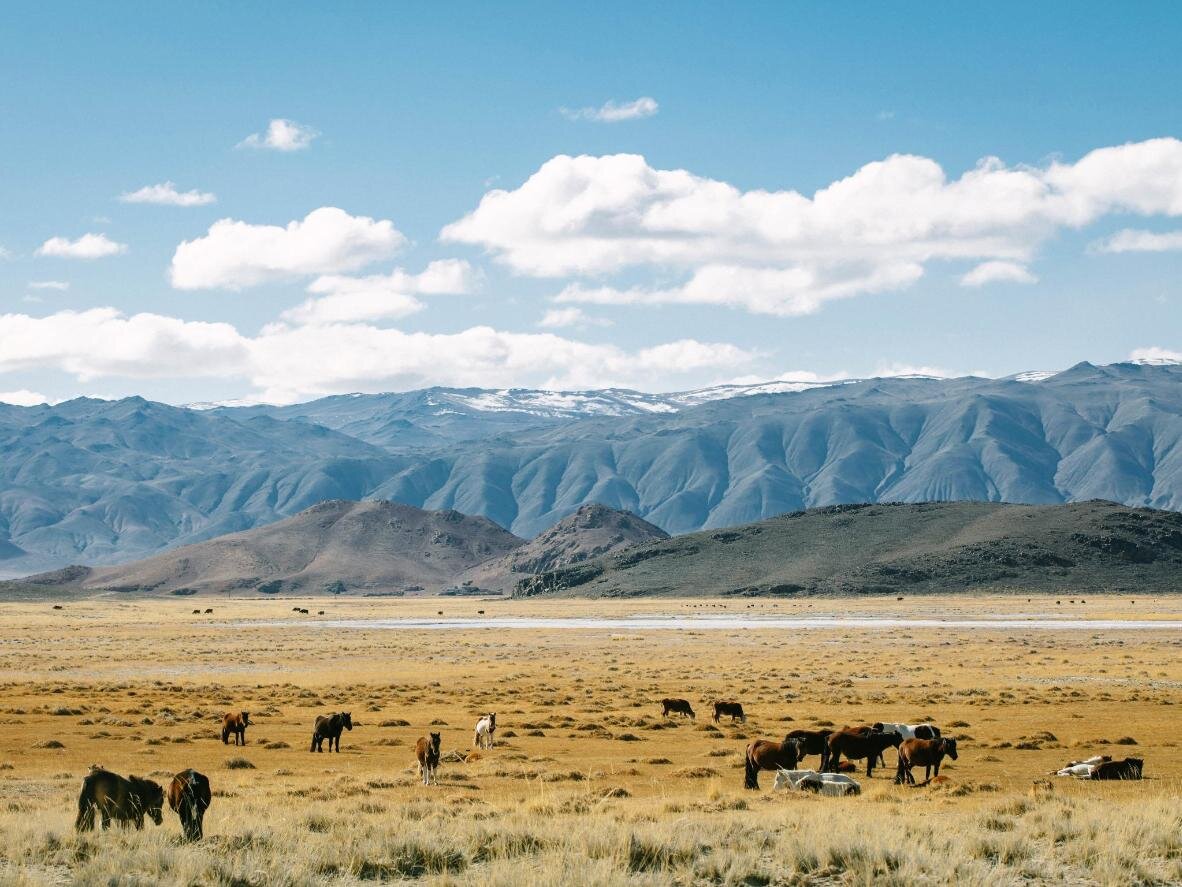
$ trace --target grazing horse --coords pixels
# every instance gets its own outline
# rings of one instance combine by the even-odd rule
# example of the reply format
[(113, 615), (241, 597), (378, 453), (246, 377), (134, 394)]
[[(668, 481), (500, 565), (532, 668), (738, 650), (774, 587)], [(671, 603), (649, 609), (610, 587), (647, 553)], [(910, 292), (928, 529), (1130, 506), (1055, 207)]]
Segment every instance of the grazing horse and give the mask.
[(746, 723), (746, 717), (741, 703), (734, 701), (716, 701), (713, 706), (714, 711), (712, 719), (716, 722), (720, 721), (721, 716), (726, 715), (731, 717), (733, 723), (736, 719)]
[(416, 744), (416, 755), (424, 786), (430, 785), (433, 779), (437, 782), (436, 773), (440, 759), (441, 734), (433, 731), (428, 737), (420, 737)]
[(913, 738), (926, 739), (938, 739), (941, 735), (940, 729), (933, 724), (929, 723), (911, 725), (894, 723), (876, 723), (871, 726), (873, 730), (881, 732), (898, 732), (904, 740)]
[(324, 739), (328, 739), (330, 752), (334, 750), (334, 742), (336, 752), (340, 753), (340, 737), (343, 730), (353, 730), (353, 725), (350, 712), (342, 712), (326, 716), (322, 715), (317, 717), (315, 721), (310, 751), (322, 752)]
[(811, 730), (795, 729), (786, 734), (788, 738), (798, 740), (799, 752), (799, 759), (803, 760), (805, 756), (815, 754), (821, 756), (820, 770), (824, 772), (827, 768), (829, 754), (828, 739), (833, 732), (829, 730)]
[(866, 732), (841, 730), (831, 734), (828, 740), (829, 748), (828, 771), (838, 773), (838, 766), (842, 753), (851, 761), (865, 757), (867, 764), (866, 778), (871, 778), (874, 765), (880, 758), (886, 747), (898, 748), (903, 741), (898, 733), (886, 733), (875, 731)]
[(946, 755), (956, 761), (958, 757), (956, 740), (942, 737), (928, 740), (915, 738), (906, 740), (898, 748), (899, 760), (895, 780), (896, 784), (915, 784), (912, 768), (919, 765), (925, 766), (925, 783), (931, 780), (933, 768), (934, 774), (938, 777), (942, 760)]
[(1143, 759), (1133, 758), (1127, 758), (1121, 761), (1107, 761), (1099, 764), (1093, 769), (1090, 779), (1095, 780), (1142, 780), (1143, 764)]
[(782, 770), (795, 770), (800, 756), (800, 741), (787, 735), (781, 743), (767, 740), (757, 740), (749, 744), (746, 749), (745, 760), (744, 789), (758, 789), (758, 771), (763, 770), (771, 771)]
[(92, 830), (95, 826), (95, 810), (99, 812), (104, 831), (108, 828), (112, 819), (122, 823), (131, 823), (138, 829), (143, 829), (145, 814), (158, 826), (162, 823), (162, 809), (164, 801), (164, 791), (160, 785), (152, 781), (133, 776), (125, 778), (100, 768), (93, 768), (84, 779), (78, 801), (78, 813), (75, 825), (78, 831)]
[(662, 700), (663, 716), (668, 716), (672, 713), (676, 713), (688, 717), (693, 720), (696, 720), (696, 716), (690, 704), (687, 700), (678, 698), (666, 698)]
[(222, 731), (222, 740), (224, 744), (228, 744), (229, 736), (233, 733), (236, 746), (246, 744), (245, 737), (246, 728), (252, 725), (247, 711), (227, 713), (224, 717)]
[(170, 808), (179, 815), (185, 840), (198, 841), (203, 838), (203, 818), (211, 802), (211, 791), (208, 778), (194, 769), (190, 769), (175, 774), (166, 793)]
[(838, 797), (861, 794), (861, 788), (858, 782), (847, 775), (807, 770), (779, 770), (775, 776), (774, 790), (784, 789), (810, 791), (821, 795)]
[(496, 728), (496, 713), (494, 712), (485, 716), (478, 721), (474, 729), (474, 746), (478, 748), (492, 749), (494, 742), (494, 736)]

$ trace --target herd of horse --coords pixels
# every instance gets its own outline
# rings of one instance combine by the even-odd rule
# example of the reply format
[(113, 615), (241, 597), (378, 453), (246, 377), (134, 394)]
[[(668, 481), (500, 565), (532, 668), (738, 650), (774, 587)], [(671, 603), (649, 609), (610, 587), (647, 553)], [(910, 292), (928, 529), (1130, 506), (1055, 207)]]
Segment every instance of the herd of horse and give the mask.
[[(915, 785), (914, 768), (924, 767), (925, 784), (938, 776), (944, 758), (958, 760), (957, 739), (943, 736), (936, 724), (877, 723), (816, 730), (793, 729), (782, 741), (754, 740), (745, 749), (743, 786), (757, 790), (760, 771), (776, 772), (776, 786), (832, 795), (860, 794), (860, 785), (847, 774), (857, 770), (856, 761), (864, 760), (868, 779), (876, 766), (885, 766), (883, 751), (893, 747), (897, 753), (895, 784)], [(125, 778), (95, 765), (85, 778), (78, 801), (77, 830), (94, 829), (97, 814), (104, 830), (114, 821), (143, 829), (145, 816), (160, 826), (165, 800), (180, 819), (184, 837), (192, 842), (203, 838), (203, 820), (212, 798), (208, 777), (192, 769), (174, 774), (167, 789), (152, 780), (131, 776)], [(1092, 779), (1141, 779), (1143, 762), (1139, 759), (1116, 761), (1100, 756), (1081, 762), (1073, 762), (1056, 774)], [(349, 711), (315, 717), (310, 752), (323, 752), (326, 739), (329, 751), (340, 752), (341, 733), (354, 727)], [(435, 783), (441, 755), (441, 733), (433, 732), (417, 741), (414, 752), (423, 786)], [(226, 713), (223, 719), (222, 743), (246, 746), (246, 730), (253, 725), (248, 711)], [(497, 725), (495, 711), (479, 718), (473, 730), (473, 746), (478, 749), (493, 749)], [(713, 703), (713, 721), (728, 715), (733, 721), (747, 722), (742, 705), (732, 700)], [(661, 700), (662, 716), (680, 715), (695, 720), (694, 710), (686, 699), (668, 698)], [(818, 770), (798, 769), (811, 754), (820, 758)]]

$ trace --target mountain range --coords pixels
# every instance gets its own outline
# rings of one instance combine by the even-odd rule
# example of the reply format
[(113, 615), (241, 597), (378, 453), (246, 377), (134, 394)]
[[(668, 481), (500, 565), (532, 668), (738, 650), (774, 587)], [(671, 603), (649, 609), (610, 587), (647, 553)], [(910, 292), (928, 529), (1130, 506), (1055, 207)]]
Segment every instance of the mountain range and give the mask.
[(73, 564), (110, 565), (275, 522), (326, 500), (389, 500), (432, 510), (483, 516), (520, 537), (534, 537), (590, 502), (629, 512), (672, 535), (744, 524), (777, 515), (836, 504), (959, 500), (1043, 504), (1102, 499), (1162, 509), (1182, 510), (1182, 366), (1126, 363), (1100, 367), (1084, 363), (1057, 374), (1029, 373), (1004, 379), (911, 377), (856, 380), (827, 384), (779, 382), (659, 395), (625, 391), (559, 392), (438, 388), (397, 394), (335, 396), (291, 406), (171, 406), (135, 398), (112, 401), (84, 399), (34, 407), (0, 406), (0, 575), (17, 576)]

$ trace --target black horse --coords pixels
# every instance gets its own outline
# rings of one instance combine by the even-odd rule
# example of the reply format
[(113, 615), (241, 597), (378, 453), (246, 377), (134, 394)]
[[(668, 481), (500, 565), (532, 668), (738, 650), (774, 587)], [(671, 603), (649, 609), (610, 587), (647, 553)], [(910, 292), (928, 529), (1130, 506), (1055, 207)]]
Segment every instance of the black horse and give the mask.
[(315, 722), (310, 751), (317, 752), (322, 752), (323, 740), (328, 739), (330, 752), (335, 750), (340, 753), (340, 737), (343, 729), (352, 730), (353, 726), (350, 713), (344, 712), (325, 716), (318, 716)]

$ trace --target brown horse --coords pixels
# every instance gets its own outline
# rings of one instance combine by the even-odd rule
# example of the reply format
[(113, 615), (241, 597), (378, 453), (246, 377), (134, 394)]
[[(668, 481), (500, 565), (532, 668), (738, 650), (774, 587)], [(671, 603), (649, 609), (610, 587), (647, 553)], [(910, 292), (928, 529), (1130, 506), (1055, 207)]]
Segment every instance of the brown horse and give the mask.
[(912, 768), (918, 765), (925, 766), (925, 783), (931, 779), (933, 767), (935, 775), (939, 775), (941, 763), (946, 755), (955, 761), (958, 757), (956, 740), (944, 737), (937, 739), (907, 739), (898, 748), (898, 766), (895, 780), (896, 784), (915, 784)]
[(693, 720), (697, 720), (695, 714), (690, 704), (687, 700), (678, 698), (666, 698), (662, 700), (663, 716), (668, 716), (672, 713), (681, 714), (688, 717)]
[(898, 733), (864, 732), (859, 729), (846, 731), (845, 729), (832, 733), (828, 740), (829, 748), (828, 772), (839, 772), (838, 767), (842, 753), (850, 760), (867, 759), (867, 778), (872, 777), (873, 768), (887, 747), (899, 748), (903, 738)]
[(162, 823), (162, 809), (164, 801), (164, 791), (160, 785), (152, 781), (133, 776), (125, 778), (100, 768), (93, 768), (84, 779), (78, 801), (78, 813), (75, 825), (78, 832), (95, 828), (95, 810), (99, 812), (103, 829), (107, 830), (113, 818), (117, 822), (133, 824), (136, 829), (143, 829), (145, 814), (158, 826)]
[(745, 723), (746, 717), (741, 703), (734, 701), (716, 701), (713, 706), (714, 711), (712, 720), (718, 722), (723, 715), (731, 716), (732, 722), (739, 720)]
[(799, 761), (808, 755), (818, 754), (821, 758), (820, 770), (824, 772), (827, 768), (829, 753), (828, 739), (833, 731), (829, 730), (809, 730), (798, 729), (788, 732), (787, 738), (798, 740), (799, 752)]
[(223, 719), (222, 738), (224, 744), (228, 744), (229, 736), (233, 733), (236, 746), (246, 744), (245, 737), (246, 728), (251, 725), (248, 711), (226, 713)]
[(758, 789), (758, 771), (763, 770), (773, 771), (781, 769), (795, 770), (800, 756), (800, 741), (788, 735), (781, 743), (767, 740), (757, 740), (749, 744), (746, 749), (745, 762), (744, 787), (748, 789)]
[(198, 841), (203, 838), (203, 818), (211, 802), (211, 791), (208, 778), (195, 770), (189, 769), (174, 775), (167, 792), (167, 796), (170, 808), (179, 815), (185, 840)]
[(1098, 764), (1093, 770), (1090, 779), (1095, 780), (1142, 780), (1143, 764), (1143, 759), (1133, 758), (1127, 758), (1120, 761), (1109, 761)]
[(325, 716), (318, 716), (315, 721), (310, 751), (315, 752), (322, 752), (324, 739), (328, 739), (330, 752), (334, 750), (334, 742), (336, 752), (340, 753), (340, 737), (343, 730), (353, 730), (353, 725), (350, 712), (343, 712)]
[(436, 773), (440, 759), (441, 734), (433, 731), (428, 737), (420, 737), (416, 744), (416, 755), (424, 785), (430, 785), (433, 778), (437, 782)]

